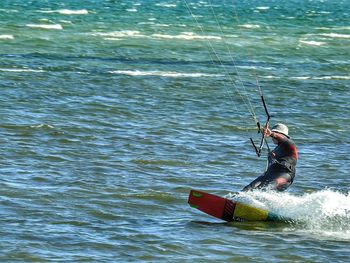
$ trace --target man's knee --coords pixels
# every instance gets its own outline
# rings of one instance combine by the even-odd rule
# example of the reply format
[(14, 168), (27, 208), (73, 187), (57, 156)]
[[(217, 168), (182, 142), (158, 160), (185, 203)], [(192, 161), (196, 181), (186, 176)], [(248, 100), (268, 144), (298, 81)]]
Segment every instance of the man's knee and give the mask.
[(275, 180), (276, 190), (280, 191), (284, 191), (285, 190), (291, 185), (291, 181), (284, 177), (280, 177), (276, 179)]

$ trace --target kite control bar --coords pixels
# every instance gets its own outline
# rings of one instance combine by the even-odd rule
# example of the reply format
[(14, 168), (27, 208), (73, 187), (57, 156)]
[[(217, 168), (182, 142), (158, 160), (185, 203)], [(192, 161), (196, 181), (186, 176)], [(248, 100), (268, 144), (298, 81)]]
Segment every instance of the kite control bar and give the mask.
[[(255, 150), (258, 157), (262, 156), (261, 155), (261, 153), (264, 143), (265, 142), (269, 152), (270, 150), (265, 137), (265, 133), (262, 133), (262, 137), (260, 142), (259, 147), (255, 144), (252, 138), (250, 138), (250, 140)], [(261, 95), (261, 99), (264, 107), (267, 118), (266, 122), (265, 123), (264, 127), (266, 127), (270, 124), (269, 123), (271, 116), (268, 111), (263, 95)], [(258, 131), (259, 134), (261, 131), (261, 126), (259, 120), (257, 123)]]

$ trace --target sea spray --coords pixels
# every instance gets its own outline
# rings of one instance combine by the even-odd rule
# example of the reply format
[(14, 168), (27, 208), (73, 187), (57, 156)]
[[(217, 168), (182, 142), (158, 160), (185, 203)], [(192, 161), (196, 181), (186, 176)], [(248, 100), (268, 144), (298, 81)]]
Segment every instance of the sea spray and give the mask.
[[(292, 230), (303, 231), (320, 236), (345, 240), (350, 240), (350, 193), (343, 193), (333, 190), (327, 189), (325, 190), (304, 194), (300, 196), (293, 195), (289, 193), (278, 193), (270, 191), (262, 191), (242, 192), (235, 196), (234, 199), (269, 211), (290, 220), (294, 226)], [(232, 198), (232, 195), (227, 196)]]

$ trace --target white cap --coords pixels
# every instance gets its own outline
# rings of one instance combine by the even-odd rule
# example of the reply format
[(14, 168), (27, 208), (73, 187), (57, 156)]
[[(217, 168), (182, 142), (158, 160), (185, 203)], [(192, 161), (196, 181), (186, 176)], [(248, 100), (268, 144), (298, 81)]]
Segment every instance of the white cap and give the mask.
[(279, 124), (274, 125), (271, 130), (272, 132), (276, 132), (284, 135), (289, 138), (290, 138), (288, 134), (288, 127), (285, 125), (281, 123), (277, 123)]

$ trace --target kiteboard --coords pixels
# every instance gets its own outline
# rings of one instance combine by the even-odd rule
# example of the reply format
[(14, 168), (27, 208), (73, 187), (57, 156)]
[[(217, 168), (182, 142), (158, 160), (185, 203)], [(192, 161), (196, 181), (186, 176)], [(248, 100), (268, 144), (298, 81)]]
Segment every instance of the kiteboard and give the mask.
[(233, 221), (286, 221), (286, 219), (275, 214), (260, 208), (254, 207), (250, 205), (239, 202), (211, 194), (201, 191), (195, 190), (191, 190), (189, 195), (188, 202), (190, 206), (195, 208), (207, 214), (219, 219), (230, 222)]

